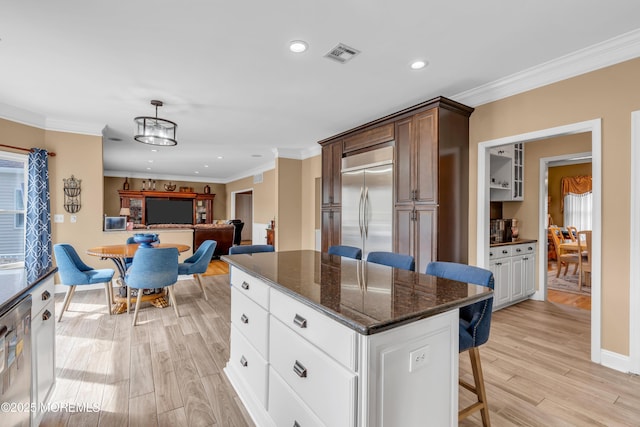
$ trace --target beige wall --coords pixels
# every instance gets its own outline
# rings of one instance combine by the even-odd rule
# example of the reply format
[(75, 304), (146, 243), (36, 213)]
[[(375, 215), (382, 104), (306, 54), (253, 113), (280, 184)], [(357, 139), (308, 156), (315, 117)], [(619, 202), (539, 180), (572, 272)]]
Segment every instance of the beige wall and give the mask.
[(283, 158), (278, 158), (276, 161), (276, 189), (277, 211), (276, 244), (279, 251), (293, 250), (300, 249), (301, 245), (302, 217), (302, 206), (301, 202), (302, 192), (302, 161), (298, 160)]
[[(548, 194), (550, 198), (549, 212), (553, 221), (553, 224), (560, 226), (565, 226), (564, 221), (564, 216), (561, 207), (562, 207), (561, 198), (562, 200), (561, 182), (563, 177), (582, 176), (591, 176), (592, 172), (591, 163), (583, 163), (579, 164), (553, 167), (548, 168)], [(565, 224), (569, 225), (573, 224)]]
[(276, 217), (275, 180), (275, 170), (268, 170), (263, 173), (263, 183), (253, 184), (253, 176), (248, 177), (238, 180), (226, 184), (226, 200), (228, 200), (225, 218), (231, 218), (231, 204), (232, 193), (249, 189), (253, 189), (253, 221), (256, 223), (267, 224)]
[[(164, 184), (176, 184), (176, 193), (180, 187), (192, 187), (195, 192), (204, 193), (204, 185), (209, 185), (211, 194), (215, 194), (213, 214), (213, 219), (227, 219), (226, 185), (213, 183), (181, 181), (156, 179), (156, 191), (164, 191)], [(104, 214), (107, 216), (119, 216), (120, 204), (118, 190), (122, 190), (126, 178), (114, 177), (104, 177)], [(141, 190), (143, 179), (133, 178), (127, 178), (130, 190)], [(146, 189), (149, 189), (148, 180), (145, 180)]]
[(629, 263), (628, 250), (630, 243), (628, 233), (619, 233), (620, 228), (627, 229), (629, 223), (631, 111), (640, 110), (640, 97), (636, 96), (640, 88), (640, 58), (477, 107), (470, 120), (470, 236), (470, 261), (475, 262), (477, 198), (476, 186), (477, 166), (477, 144), (485, 141), (598, 118), (602, 118), (602, 332), (602, 348), (623, 355), (629, 355)]
[(321, 155), (302, 160), (302, 177), (301, 181), (302, 185), (301, 204), (301, 249), (313, 250), (315, 247), (315, 229), (320, 227), (320, 190), (321, 164)]

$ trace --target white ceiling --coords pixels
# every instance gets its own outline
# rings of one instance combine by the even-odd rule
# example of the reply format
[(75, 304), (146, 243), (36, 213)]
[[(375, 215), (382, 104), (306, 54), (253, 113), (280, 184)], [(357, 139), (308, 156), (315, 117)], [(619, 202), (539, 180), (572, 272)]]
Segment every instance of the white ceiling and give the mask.
[[(104, 166), (106, 175), (181, 179), (195, 181), (226, 182), (272, 166), (275, 155), (304, 158), (319, 148), (317, 141), (441, 94), (472, 106), (480, 101), (469, 94), (516, 76), (532, 77), (525, 72), (552, 64), (568, 66), (557, 58), (579, 58), (586, 64), (603, 41), (622, 40), (635, 47), (638, 37), (640, 0), (541, 0), (528, 2), (508, 0), (460, 1), (397, 0), (281, 0), (276, 2), (195, 0), (132, 0), (124, 2), (92, 0), (0, 0), (0, 116), (50, 129), (104, 135)], [(163, 100), (158, 116), (177, 122), (177, 147), (161, 147), (157, 153), (150, 152), (152, 147), (133, 141), (133, 117), (156, 114), (151, 99)], [(363, 52), (345, 65), (322, 57), (340, 42)], [(288, 42), (297, 38), (307, 41), (310, 49), (302, 54), (289, 53)], [(409, 63), (422, 58), (430, 64), (421, 71), (410, 70)]]

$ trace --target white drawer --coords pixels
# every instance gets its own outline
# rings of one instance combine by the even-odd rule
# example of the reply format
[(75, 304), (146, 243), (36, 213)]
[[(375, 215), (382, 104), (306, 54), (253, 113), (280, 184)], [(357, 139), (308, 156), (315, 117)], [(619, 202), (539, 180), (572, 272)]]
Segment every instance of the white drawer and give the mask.
[[(34, 315), (40, 312), (49, 302), (53, 301), (54, 295), (54, 282), (53, 275), (43, 281), (42, 281), (40, 285), (31, 291), (32, 299), (32, 306), (31, 311)], [(53, 308), (49, 308), (52, 316), (54, 317)]]
[(301, 427), (320, 427), (324, 426), (320, 420), (311, 410), (291, 389), (277, 373), (271, 368), (269, 371), (269, 404), (268, 412), (276, 426), (285, 426), (292, 427), (297, 425)]
[(271, 313), (298, 334), (326, 352), (334, 359), (353, 371), (356, 371), (356, 342), (357, 336), (355, 331), (346, 327), (275, 289), (271, 289), (271, 295), (270, 299)]
[(234, 287), (231, 288), (231, 322), (259, 352), (263, 358), (267, 359), (268, 353), (268, 312), (256, 303), (247, 297)]
[(355, 414), (357, 379), (355, 375), (297, 334), (291, 329), (273, 316), (270, 316), (270, 363), (275, 370), (293, 390), (327, 426), (353, 426), (355, 422)]
[(513, 247), (511, 245), (507, 245), (503, 246), (489, 247), (489, 260), (502, 258), (512, 256), (512, 251)]
[(235, 267), (231, 267), (231, 285), (260, 305), (265, 309), (269, 309), (269, 290), (270, 286), (266, 284), (261, 280), (254, 277)]
[(527, 244), (521, 244), (513, 246), (513, 248), (512, 255), (515, 256), (520, 255), (531, 254), (535, 252), (535, 243), (531, 243)]
[(231, 341), (230, 362), (234, 369), (246, 384), (248, 389), (252, 391), (266, 409), (267, 399), (267, 382), (268, 366), (266, 361), (261, 357), (257, 351), (232, 324), (231, 329)]

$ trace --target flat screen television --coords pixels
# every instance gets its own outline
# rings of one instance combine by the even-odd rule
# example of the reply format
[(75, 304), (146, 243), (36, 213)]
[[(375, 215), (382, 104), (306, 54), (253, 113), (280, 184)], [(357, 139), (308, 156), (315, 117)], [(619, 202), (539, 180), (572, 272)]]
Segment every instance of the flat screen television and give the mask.
[(193, 201), (190, 199), (172, 199), (150, 198), (146, 198), (145, 204), (146, 208), (145, 217), (145, 221), (147, 225), (158, 224), (193, 224)]

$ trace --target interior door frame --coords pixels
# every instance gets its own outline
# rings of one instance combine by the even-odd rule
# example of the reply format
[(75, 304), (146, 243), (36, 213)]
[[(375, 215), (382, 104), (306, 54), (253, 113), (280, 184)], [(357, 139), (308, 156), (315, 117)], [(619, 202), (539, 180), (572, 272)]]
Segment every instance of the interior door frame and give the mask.
[[(479, 266), (488, 268), (489, 264), (488, 250), (489, 246), (489, 149), (493, 147), (508, 144), (533, 142), (544, 139), (581, 133), (591, 133), (593, 204), (593, 222), (592, 245), (593, 249), (592, 274), (591, 344), (590, 359), (595, 363), (602, 364), (603, 350), (601, 346), (601, 259), (602, 243), (601, 239), (602, 217), (602, 145), (601, 118), (591, 120), (480, 142), (478, 146), (477, 191), (477, 222), (476, 259)], [(546, 263), (543, 257), (546, 253), (546, 249), (542, 243), (547, 241), (546, 230), (546, 216), (541, 215), (539, 219), (538, 232), (538, 289), (541, 278), (544, 287), (543, 275), (546, 274)], [(541, 199), (545, 196), (541, 193), (539, 203), (546, 206), (546, 200)]]
[(629, 302), (630, 306), (629, 321), (629, 370), (636, 374), (640, 374), (640, 315), (638, 311), (640, 307), (640, 265), (638, 261), (640, 257), (640, 171), (637, 170), (640, 166), (640, 110), (631, 112), (631, 154), (630, 221), (629, 227), (630, 233), (630, 245)]
[[(242, 193), (251, 192), (253, 197), (254, 190), (252, 186), (248, 188), (230, 192), (231, 197), (231, 201), (230, 218), (228, 219), (232, 219), (236, 218), (236, 195)], [(255, 204), (252, 197), (251, 211), (252, 210), (252, 224), (245, 224), (245, 227), (250, 226), (252, 230), (252, 237), (253, 235), (253, 225), (255, 222), (254, 216), (255, 214), (255, 207), (254, 209)]]

